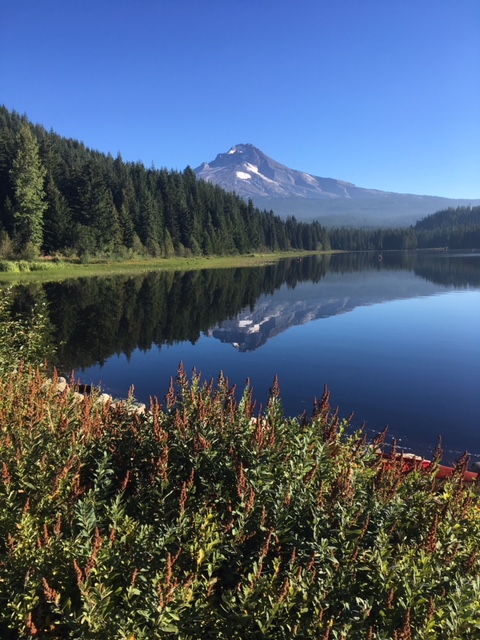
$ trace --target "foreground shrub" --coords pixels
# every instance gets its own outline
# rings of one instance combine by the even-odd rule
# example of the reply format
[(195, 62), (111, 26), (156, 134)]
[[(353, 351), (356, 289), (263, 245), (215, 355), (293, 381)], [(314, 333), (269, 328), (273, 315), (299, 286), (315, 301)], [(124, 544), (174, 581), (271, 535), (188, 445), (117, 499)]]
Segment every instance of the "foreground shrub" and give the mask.
[(0, 376), (16, 370), (22, 362), (39, 366), (47, 358), (52, 357), (55, 351), (51, 337), (51, 325), (47, 312), (47, 305), (43, 296), (39, 296), (40, 301), (31, 308), (28, 313), (20, 314), (14, 313), (13, 309), (15, 302), (15, 289), (10, 287), (0, 289)]
[(0, 638), (126, 638), (239, 639), (282, 638), (459, 639), (480, 637), (480, 502), (476, 488), (462, 486), (462, 465), (454, 477), (440, 485), (434, 469), (405, 473), (401, 459), (387, 466), (359, 432), (353, 433), (330, 412), (326, 391), (311, 420), (285, 419), (276, 383), (265, 413), (255, 417), (248, 386), (239, 404), (223, 376), (216, 385), (203, 383), (195, 373), (190, 381), (182, 369), (162, 408), (156, 400), (144, 416), (134, 411), (131, 399), (119, 404), (101, 404), (95, 395), (80, 400), (71, 391), (46, 383), (38, 372), (21, 370), (0, 380), (0, 444), (2, 471), (0, 486)]
[(0, 272), (6, 272), (15, 273), (24, 272), (45, 271), (53, 269), (57, 269), (66, 265), (62, 259), (56, 259), (51, 261), (38, 261), (18, 260), (16, 261), (0, 260)]
[(18, 263), (13, 261), (4, 260), (0, 260), (0, 271), (3, 272), (7, 272), (16, 273), (20, 272), (20, 267)]

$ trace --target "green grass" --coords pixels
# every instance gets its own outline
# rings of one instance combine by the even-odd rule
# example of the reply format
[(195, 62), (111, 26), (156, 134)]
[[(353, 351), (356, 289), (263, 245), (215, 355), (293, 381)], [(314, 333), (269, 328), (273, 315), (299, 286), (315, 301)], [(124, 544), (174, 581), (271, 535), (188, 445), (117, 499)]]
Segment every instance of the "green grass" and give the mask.
[(23, 281), (55, 281), (81, 277), (109, 275), (155, 271), (188, 271), (207, 268), (214, 269), (261, 266), (273, 263), (283, 258), (292, 258), (309, 254), (305, 252), (281, 252), (268, 254), (254, 254), (231, 256), (217, 256), (205, 257), (142, 259), (119, 261), (97, 261), (93, 260), (83, 263), (64, 260), (58, 262), (54, 261), (40, 260), (32, 262), (22, 261), (0, 261), (0, 282), (13, 283)]

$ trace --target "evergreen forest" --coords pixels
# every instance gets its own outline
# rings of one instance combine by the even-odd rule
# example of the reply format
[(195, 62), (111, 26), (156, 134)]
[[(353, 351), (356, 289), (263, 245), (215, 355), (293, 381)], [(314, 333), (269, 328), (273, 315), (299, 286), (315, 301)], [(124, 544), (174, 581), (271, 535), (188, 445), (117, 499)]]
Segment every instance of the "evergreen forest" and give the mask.
[(475, 249), (480, 247), (480, 206), (463, 206), (439, 211), (420, 220), (413, 226), (407, 228), (385, 229), (348, 229), (342, 228), (329, 230), (329, 237), (332, 249), (352, 251), (430, 249), (439, 248), (456, 250), (461, 249)]
[(88, 148), (81, 142), (63, 137), (29, 121), (27, 117), (0, 105), (0, 260), (31, 259), (41, 255), (87, 260), (94, 257), (126, 259), (136, 256), (174, 257), (246, 254), (253, 252), (345, 250), (405, 250), (423, 248), (471, 249), (480, 247), (480, 207), (460, 207), (435, 213), (409, 227), (390, 229), (325, 228), (317, 221), (299, 222), (293, 213), (285, 219), (271, 211), (259, 210), (253, 203), (210, 183), (197, 179), (190, 166), (183, 171), (147, 168), (140, 162), (125, 162), (119, 154), (115, 157)]
[(2, 257), (16, 256), (25, 257), (41, 254), (85, 257), (102, 255), (126, 258), (133, 254), (157, 257), (240, 254), (256, 251), (313, 250), (328, 249), (328, 233), (319, 223), (301, 223), (292, 218), (285, 221), (271, 211), (259, 211), (252, 203), (209, 183), (197, 180), (193, 170), (188, 167), (182, 172), (164, 169), (147, 168), (140, 162), (124, 162), (119, 154), (116, 158), (88, 149), (80, 142), (62, 137), (30, 123), (26, 117), (0, 106), (0, 237)]

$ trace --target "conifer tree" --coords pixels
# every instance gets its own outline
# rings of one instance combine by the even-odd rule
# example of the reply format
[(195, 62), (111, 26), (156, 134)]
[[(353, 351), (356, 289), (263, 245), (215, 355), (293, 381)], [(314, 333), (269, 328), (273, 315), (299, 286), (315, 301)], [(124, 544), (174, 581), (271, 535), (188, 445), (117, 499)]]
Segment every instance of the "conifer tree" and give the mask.
[(72, 242), (72, 228), (71, 213), (66, 199), (59, 189), (53, 177), (49, 174), (47, 177), (45, 185), (47, 207), (44, 216), (44, 228), (43, 249), (45, 253), (50, 253), (63, 250), (69, 247)]
[(13, 182), (15, 198), (14, 207), (14, 226), (15, 240), (20, 251), (24, 251), (29, 245), (35, 252), (39, 252), (43, 239), (43, 218), (47, 205), (45, 197), (44, 185), (46, 170), (40, 159), (38, 143), (29, 125), (24, 122), (17, 136), (17, 151), (10, 174)]

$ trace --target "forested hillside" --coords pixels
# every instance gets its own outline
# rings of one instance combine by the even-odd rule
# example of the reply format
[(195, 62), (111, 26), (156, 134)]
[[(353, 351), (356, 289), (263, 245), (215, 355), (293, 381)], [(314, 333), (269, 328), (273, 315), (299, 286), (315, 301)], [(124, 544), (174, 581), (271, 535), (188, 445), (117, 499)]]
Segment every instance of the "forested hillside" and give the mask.
[(452, 248), (476, 248), (480, 247), (480, 206), (474, 207), (465, 207), (451, 208), (438, 212), (423, 219), (416, 223), (414, 229), (417, 236), (421, 241), (422, 247), (436, 247), (440, 246)]
[(0, 106), (0, 258), (58, 253), (83, 257), (98, 255), (125, 257), (134, 254), (146, 254), (159, 257), (243, 253), (261, 250), (328, 249), (328, 234), (319, 223), (301, 223), (292, 218), (283, 220), (272, 212), (257, 210), (252, 203), (203, 181), (198, 181), (193, 171), (188, 167), (182, 172), (163, 169), (147, 168), (140, 162), (124, 162), (120, 154), (116, 158), (87, 148), (80, 142), (62, 137), (30, 122), (26, 117)]
[(460, 249), (480, 249), (480, 206), (450, 208), (437, 212), (419, 221), (412, 227), (406, 228), (366, 230), (355, 228), (345, 228), (329, 229), (329, 235), (331, 248), (339, 250), (398, 250), (439, 248)]

